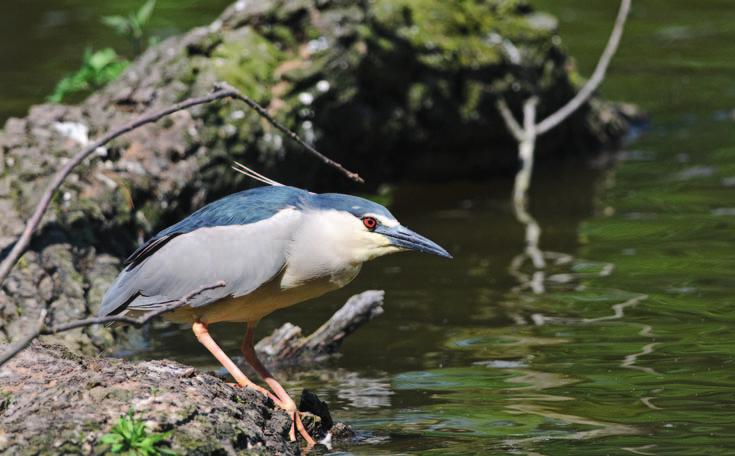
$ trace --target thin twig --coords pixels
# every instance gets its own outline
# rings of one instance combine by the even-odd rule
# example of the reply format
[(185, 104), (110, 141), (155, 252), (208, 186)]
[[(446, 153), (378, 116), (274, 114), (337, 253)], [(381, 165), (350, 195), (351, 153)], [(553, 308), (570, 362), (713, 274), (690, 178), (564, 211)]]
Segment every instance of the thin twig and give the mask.
[(591, 77), (579, 91), (568, 103), (536, 125), (536, 131), (538, 135), (544, 134), (551, 129), (557, 126), (578, 109), (597, 89), (603, 81), (608, 67), (619, 45), (629, 13), (632, 0), (622, 0), (614, 26), (606, 46)]
[(269, 115), (265, 109), (233, 87), (225, 83), (217, 83), (215, 87), (215, 91), (205, 96), (190, 98), (165, 109), (151, 113), (145, 114), (126, 124), (107, 133), (97, 140), (83, 149), (73, 157), (53, 176), (25, 227), (21, 235), (0, 265), (0, 285), (4, 282), (11, 270), (30, 243), (33, 234), (39, 225), (55, 193), (75, 167), (88, 157), (96, 150), (116, 138), (124, 134), (147, 124), (156, 122), (162, 118), (178, 111), (224, 98), (231, 98), (243, 101), (256, 111), (275, 127), (303, 146), (323, 162), (337, 169), (350, 178), (358, 182), (365, 182), (357, 174), (347, 170), (338, 163), (321, 154), (302, 140), (294, 133), (279, 123)]
[(524, 141), (525, 133), (513, 115), (505, 99), (500, 98), (496, 104), (499, 111), (506, 124), (507, 127), (516, 140), (519, 142)]
[(244, 102), (275, 127), (291, 139), (299, 144), (324, 163), (337, 169), (354, 181), (360, 183), (364, 183), (363, 178), (356, 173), (348, 170), (338, 163), (322, 154), (303, 140), (291, 130), (281, 124), (270, 115), (265, 109), (255, 102), (235, 89), (225, 82), (220, 82), (215, 85), (219, 89), (234, 91), (233, 97)]
[(48, 326), (45, 320), (46, 309), (43, 309), (37, 329), (27, 335), (20, 341), (13, 345), (4, 353), (0, 357), (0, 367), (29, 345), (35, 339), (43, 335), (50, 335), (74, 329), (93, 325), (113, 323), (115, 322), (126, 323), (139, 327), (145, 324), (152, 319), (160, 315), (174, 310), (189, 303), (192, 298), (206, 291), (224, 287), (226, 282), (220, 281), (211, 285), (203, 286), (191, 292), (181, 299), (172, 301), (156, 310), (145, 314), (138, 318), (129, 317), (124, 315), (114, 315), (99, 317), (92, 317), (56, 325)]

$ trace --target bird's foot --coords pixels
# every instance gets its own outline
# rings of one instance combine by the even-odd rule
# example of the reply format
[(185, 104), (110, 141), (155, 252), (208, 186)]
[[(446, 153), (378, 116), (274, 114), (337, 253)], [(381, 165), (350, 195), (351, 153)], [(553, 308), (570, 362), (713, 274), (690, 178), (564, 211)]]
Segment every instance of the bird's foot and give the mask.
[(296, 441), (296, 429), (307, 444), (307, 449), (312, 447), (317, 443), (309, 434), (304, 425), (297, 407), (295, 403), (291, 398), (287, 396), (285, 401), (278, 398), (271, 392), (266, 389), (255, 384), (249, 384), (243, 385), (233, 382), (228, 382), (230, 386), (236, 387), (251, 388), (263, 394), (271, 399), (275, 405), (282, 409), (288, 414), (292, 421), (289, 436), (290, 441)]
[(312, 438), (306, 429), (301, 418), (301, 413), (296, 406), (295, 402), (289, 397), (287, 396), (281, 400), (273, 401), (287, 413), (288, 413), (292, 421), (289, 436), (290, 441), (296, 441), (296, 431), (298, 431), (307, 444), (307, 448), (310, 448), (316, 445), (316, 441)]

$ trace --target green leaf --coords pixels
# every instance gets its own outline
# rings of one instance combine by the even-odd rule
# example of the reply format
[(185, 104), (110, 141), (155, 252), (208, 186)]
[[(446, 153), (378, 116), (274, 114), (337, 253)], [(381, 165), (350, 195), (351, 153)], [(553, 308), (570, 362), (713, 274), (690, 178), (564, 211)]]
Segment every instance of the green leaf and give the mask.
[(127, 415), (122, 415), (109, 434), (104, 435), (100, 438), (100, 442), (110, 446), (110, 451), (114, 453), (126, 452), (129, 455), (146, 455), (155, 456), (164, 455), (169, 456), (177, 454), (166, 447), (170, 432), (148, 434), (144, 422), (135, 418), (134, 414), (131, 409)]
[(111, 433), (103, 435), (100, 439), (100, 442), (106, 444), (115, 444), (120, 442), (124, 439), (123, 438), (120, 434)]
[(143, 32), (142, 25), (134, 14), (131, 13), (128, 19), (130, 27), (130, 31), (129, 33), (131, 38), (135, 40), (139, 40), (143, 36)]
[(128, 33), (129, 27), (128, 21), (125, 17), (117, 15), (113, 15), (111, 16), (103, 16), (101, 19), (102, 23), (112, 28), (116, 33), (124, 35), (124, 34)]
[(93, 69), (97, 71), (101, 71), (107, 66), (114, 62), (118, 57), (116, 52), (111, 48), (106, 48), (92, 54), (89, 60), (89, 64)]
[(151, 16), (156, 4), (156, 0), (149, 0), (143, 4), (136, 14), (136, 18), (138, 23), (141, 27), (145, 25), (149, 20)]
[(90, 49), (85, 50), (81, 67), (76, 72), (66, 76), (61, 80), (57, 84), (52, 93), (47, 99), (52, 102), (61, 102), (68, 94), (92, 89), (101, 87), (118, 77), (128, 65), (128, 61), (120, 58), (112, 48), (107, 48), (93, 53)]

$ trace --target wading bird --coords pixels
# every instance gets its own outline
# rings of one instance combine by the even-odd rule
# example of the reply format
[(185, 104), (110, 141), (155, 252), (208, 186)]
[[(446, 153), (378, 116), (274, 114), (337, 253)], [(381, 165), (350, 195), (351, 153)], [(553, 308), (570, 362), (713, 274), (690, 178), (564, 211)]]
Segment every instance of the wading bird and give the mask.
[[(186, 304), (162, 316), (174, 322), (190, 324), (199, 342), (207, 348), (241, 386), (252, 388), (268, 395), (292, 416), (291, 440), (297, 429), (310, 446), (315, 443), (304, 428), (294, 402), (258, 359), (253, 346), (253, 331), (258, 321), (275, 310), (296, 304), (345, 286), (355, 278), (364, 262), (391, 253), (408, 250), (430, 253), (451, 258), (445, 249), (401, 225), (385, 207), (363, 198), (341, 194), (317, 194), (280, 184), (243, 167), (240, 171), (269, 185), (233, 194), (206, 205), (186, 218), (152, 237), (126, 260), (124, 268), (104, 296), (99, 315), (127, 314), (134, 316), (157, 310), (164, 303), (174, 301), (204, 285), (224, 280), (225, 286), (196, 295)], [(246, 360), (271, 388), (273, 394), (250, 381), (210, 336), (207, 328), (211, 323), (224, 322), (246, 322), (247, 330), (241, 349)]]

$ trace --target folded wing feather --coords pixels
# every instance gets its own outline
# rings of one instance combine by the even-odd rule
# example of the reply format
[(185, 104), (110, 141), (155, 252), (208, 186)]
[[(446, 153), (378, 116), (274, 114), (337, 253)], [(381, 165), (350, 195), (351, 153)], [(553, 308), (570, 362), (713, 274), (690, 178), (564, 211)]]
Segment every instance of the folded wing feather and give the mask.
[(298, 226), (301, 212), (293, 209), (285, 209), (270, 217), (250, 224), (206, 227), (171, 236), (163, 243), (153, 246), (149, 255), (143, 258), (133, 259), (104, 296), (99, 315), (108, 315), (128, 311), (145, 312), (155, 310), (162, 302), (180, 299), (200, 287), (224, 281), (225, 287), (207, 291), (193, 298), (189, 305), (193, 307), (205, 306), (227, 297), (237, 297), (247, 295), (274, 277), (284, 268), (290, 242)]

